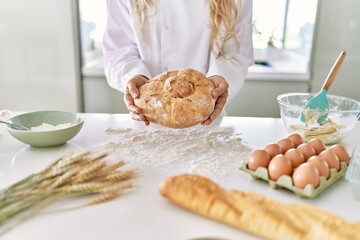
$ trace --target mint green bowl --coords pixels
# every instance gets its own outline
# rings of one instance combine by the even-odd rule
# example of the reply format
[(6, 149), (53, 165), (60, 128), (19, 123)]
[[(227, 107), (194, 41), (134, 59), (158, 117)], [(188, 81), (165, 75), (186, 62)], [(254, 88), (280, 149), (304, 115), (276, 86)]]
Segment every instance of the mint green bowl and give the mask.
[(38, 111), (36, 112), (31, 112), (15, 116), (9, 119), (9, 122), (15, 124), (24, 126), (30, 129), (34, 127), (38, 127), (45, 123), (50, 124), (54, 126), (61, 124), (69, 125), (71, 126), (66, 126), (60, 129), (41, 129), (41, 131), (37, 130), (20, 130), (15, 127), (11, 127), (10, 125), (7, 125), (7, 129), (10, 134), (15, 138), (20, 141), (31, 146), (36, 147), (50, 147), (60, 145), (65, 143), (70, 140), (78, 134), (82, 127), (84, 122), (84, 118), (81, 114), (69, 112), (57, 111)]

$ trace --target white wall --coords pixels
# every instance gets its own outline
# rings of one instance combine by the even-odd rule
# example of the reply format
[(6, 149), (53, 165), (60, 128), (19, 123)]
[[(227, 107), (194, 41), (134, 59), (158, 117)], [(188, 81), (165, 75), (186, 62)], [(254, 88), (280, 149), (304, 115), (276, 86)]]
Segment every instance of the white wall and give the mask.
[(84, 111), (87, 112), (112, 113), (129, 113), (123, 100), (123, 94), (116, 90), (109, 87), (104, 76), (96, 76), (94, 77), (84, 77), (83, 79), (84, 85), (83, 83), (84, 93)]
[(308, 83), (299, 81), (290, 81), (260, 80), (247, 80), (241, 90), (231, 101), (227, 103), (226, 108), (227, 114), (231, 116), (241, 116), (264, 117), (280, 117), (280, 113), (277, 98), (278, 95), (288, 92), (306, 92), (308, 88)]
[(313, 65), (312, 70), (313, 72), (311, 92), (318, 92), (333, 64), (342, 50), (347, 50), (347, 55), (335, 80), (329, 91), (330, 94), (346, 96), (360, 101), (360, 13), (360, 0), (321, 0), (320, 5), (318, 27), (314, 51)]
[(72, 0), (0, 0), (0, 110), (5, 109), (21, 111), (40, 110), (46, 109), (51, 110), (82, 111), (81, 83), (80, 78), (77, 32), (74, 15), (74, 8), (76, 1)]

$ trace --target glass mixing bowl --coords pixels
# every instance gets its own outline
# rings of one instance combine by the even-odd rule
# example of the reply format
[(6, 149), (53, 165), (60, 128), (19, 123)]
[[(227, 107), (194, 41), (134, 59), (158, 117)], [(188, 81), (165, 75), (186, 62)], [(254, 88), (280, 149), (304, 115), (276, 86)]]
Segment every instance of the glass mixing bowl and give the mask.
[[(353, 128), (357, 122), (360, 116), (360, 102), (350, 98), (333, 95), (326, 95), (329, 103), (329, 110), (310, 109), (305, 107), (307, 101), (317, 94), (303, 93), (286, 93), (278, 96), (277, 98), (280, 108), (281, 117), (287, 129), (290, 133), (298, 133), (303, 137), (305, 142), (308, 142), (310, 139), (317, 138), (321, 139), (327, 145), (336, 143), (342, 140)], [(320, 124), (317, 123), (317, 119), (327, 113), (327, 119)], [(305, 115), (305, 122), (301, 121), (301, 116)]]

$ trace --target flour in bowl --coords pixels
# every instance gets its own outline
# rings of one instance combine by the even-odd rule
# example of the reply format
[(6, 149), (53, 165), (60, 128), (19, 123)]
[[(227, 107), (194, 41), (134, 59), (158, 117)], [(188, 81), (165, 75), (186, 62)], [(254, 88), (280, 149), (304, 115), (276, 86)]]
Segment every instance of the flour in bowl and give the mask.
[(74, 125), (73, 123), (64, 123), (56, 125), (54, 125), (46, 123), (42, 123), (41, 125), (35, 127), (31, 127), (31, 131), (36, 132), (46, 131), (50, 131), (64, 129), (70, 127)]

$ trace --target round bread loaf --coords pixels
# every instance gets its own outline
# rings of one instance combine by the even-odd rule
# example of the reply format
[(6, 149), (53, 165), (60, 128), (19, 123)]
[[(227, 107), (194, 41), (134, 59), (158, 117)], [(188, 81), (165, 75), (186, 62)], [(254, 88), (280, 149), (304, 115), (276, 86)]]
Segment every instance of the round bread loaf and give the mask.
[(184, 128), (196, 125), (205, 120), (213, 112), (215, 104), (215, 100), (212, 95), (215, 85), (201, 73), (192, 69), (184, 69), (180, 70), (167, 71), (151, 79), (139, 88), (140, 93), (140, 97), (134, 100), (135, 105), (141, 109), (141, 113), (146, 117), (148, 121), (172, 128)]

